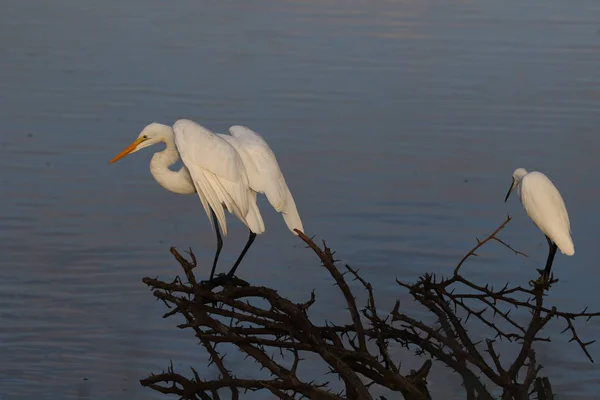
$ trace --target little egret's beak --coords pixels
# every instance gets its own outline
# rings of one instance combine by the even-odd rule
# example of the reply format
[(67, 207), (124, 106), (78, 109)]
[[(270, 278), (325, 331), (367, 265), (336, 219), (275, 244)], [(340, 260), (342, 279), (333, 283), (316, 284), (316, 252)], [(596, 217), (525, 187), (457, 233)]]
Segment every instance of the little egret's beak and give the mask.
[(515, 180), (513, 176), (511, 185), (506, 195), (504, 202), (506, 202), (508, 199), (515, 186)]
[(139, 144), (146, 140), (145, 138), (141, 137), (139, 137), (131, 144), (111, 160), (109, 163), (113, 163), (124, 157), (134, 151)]

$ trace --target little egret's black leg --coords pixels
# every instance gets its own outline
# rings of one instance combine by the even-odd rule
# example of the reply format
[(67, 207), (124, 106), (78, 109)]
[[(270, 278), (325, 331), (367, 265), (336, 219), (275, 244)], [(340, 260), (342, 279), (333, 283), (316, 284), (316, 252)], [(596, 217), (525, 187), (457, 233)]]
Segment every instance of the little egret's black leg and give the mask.
[(217, 238), (217, 248), (213, 263), (213, 264), (210, 276), (210, 280), (212, 280), (214, 275), (217, 263), (223, 244), (222, 237), (221, 237), (219, 224), (217, 220), (216, 216), (213, 210), (211, 208), (211, 214), (213, 221)]
[(545, 277), (550, 278), (550, 273), (552, 265), (557, 250), (557, 246), (547, 235), (546, 237), (549, 247), (549, 253), (546, 265), (544, 272)]
[(251, 231), (250, 232), (249, 238), (245, 246), (237, 260), (232, 268), (228, 274), (229, 277), (233, 277), (235, 272), (243, 258), (255, 239), (256, 235), (257, 234)]

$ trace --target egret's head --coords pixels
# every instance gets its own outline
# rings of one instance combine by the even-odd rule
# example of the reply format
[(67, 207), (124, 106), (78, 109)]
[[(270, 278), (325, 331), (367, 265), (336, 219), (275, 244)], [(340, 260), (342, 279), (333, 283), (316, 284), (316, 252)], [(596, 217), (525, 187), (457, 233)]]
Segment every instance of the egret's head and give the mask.
[(517, 168), (513, 173), (512, 178), (512, 182), (510, 187), (507, 193), (505, 198), (505, 202), (507, 201), (509, 197), (512, 192), (520, 183), (522, 179), (527, 173), (527, 171), (523, 168)]
[(137, 139), (111, 160), (110, 163), (113, 163), (124, 157), (129, 154), (139, 151), (139, 150), (165, 140), (165, 128), (169, 128), (167, 126), (157, 123), (152, 123), (147, 125), (138, 136)]

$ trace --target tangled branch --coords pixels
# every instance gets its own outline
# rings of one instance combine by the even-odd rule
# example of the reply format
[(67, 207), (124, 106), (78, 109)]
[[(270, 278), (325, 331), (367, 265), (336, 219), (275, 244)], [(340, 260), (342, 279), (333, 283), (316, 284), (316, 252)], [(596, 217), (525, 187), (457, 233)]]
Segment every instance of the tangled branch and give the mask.
[[(553, 395), (548, 378), (538, 376), (542, 367), (537, 361), (534, 345), (539, 341), (551, 341), (541, 333), (552, 319), (562, 319), (573, 338), (589, 359), (593, 361), (587, 347), (594, 341), (584, 342), (577, 333), (575, 324), (578, 319), (597, 317), (600, 313), (559, 311), (555, 306), (546, 306), (543, 288), (506, 285), (499, 289), (471, 281), (462, 274), (462, 266), (489, 242), (497, 242), (518, 255), (525, 255), (497, 237), (510, 220), (509, 216), (497, 229), (474, 246), (457, 265), (450, 277), (439, 279), (431, 274), (424, 274), (414, 284), (397, 280), (398, 285), (435, 317), (435, 323), (428, 323), (406, 313), (398, 300), (390, 312), (384, 313), (378, 310), (372, 285), (350, 266), (339, 267), (325, 242), (320, 246), (301, 232), (297, 231), (301, 239), (314, 251), (344, 297), (347, 307), (347, 325), (315, 324), (307, 313), (317, 302), (315, 292), (306, 302), (296, 303), (280, 295), (275, 289), (252, 285), (236, 277), (221, 286), (199, 283), (194, 274), (196, 259), (191, 251), (189, 261), (171, 247), (171, 252), (181, 265), (187, 282), (178, 278), (169, 283), (153, 278), (142, 279), (170, 309), (164, 316), (181, 315), (187, 321), (177, 327), (192, 330), (209, 355), (220, 376), (215, 380), (204, 379), (193, 369), (188, 379), (169, 367), (165, 372), (141, 380), (141, 384), (163, 393), (175, 394), (184, 399), (220, 399), (224, 390), (230, 392), (226, 398), (238, 399), (243, 391), (267, 391), (281, 399), (373, 399), (372, 388), (374, 384), (401, 394), (407, 400), (432, 399), (426, 382), (433, 362), (443, 363), (462, 377), (467, 399), (495, 399), (500, 392), (503, 399), (551, 399)], [(217, 349), (219, 343), (231, 343), (268, 372), (263, 379), (240, 378), (227, 368), (222, 355)], [(308, 353), (317, 356), (343, 384), (343, 390), (335, 394), (329, 382), (306, 380), (297, 369)], [(419, 370), (403, 371), (400, 362), (389, 349), (394, 346), (403, 346), (426, 358)], [(367, 294), (366, 305), (358, 305), (346, 278), (358, 281)], [(504, 339), (516, 348), (516, 357), (503, 360), (496, 344)], [(488, 336), (482, 341), (476, 341), (470, 330)], [(511, 315), (513, 308), (520, 317)], [(276, 359), (274, 353), (284, 356)]]

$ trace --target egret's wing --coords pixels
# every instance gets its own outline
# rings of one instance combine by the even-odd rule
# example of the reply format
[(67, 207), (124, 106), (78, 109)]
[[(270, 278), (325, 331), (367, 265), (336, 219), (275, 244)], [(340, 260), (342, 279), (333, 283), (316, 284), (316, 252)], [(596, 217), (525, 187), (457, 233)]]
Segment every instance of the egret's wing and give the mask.
[(183, 163), (189, 171), (204, 208), (210, 220), (210, 213), (209, 206), (214, 212), (225, 236), (227, 231), (223, 205), (231, 212), (243, 220), (248, 212), (248, 178), (242, 161), (238, 153), (230, 144), (207, 129), (189, 120), (178, 120), (173, 126), (175, 142)]
[(244, 126), (233, 126), (229, 128), (230, 135), (220, 135), (232, 145), (239, 153), (246, 168), (250, 185), (254, 191), (264, 193), (275, 210), (281, 213), (289, 229), (295, 234), (294, 229), (305, 232), (293, 198), (273, 152), (266, 142), (259, 134)]
[(528, 215), (544, 234), (554, 241), (561, 251), (565, 254), (574, 254), (574, 249), (572, 239), (570, 235), (570, 223), (566, 207), (562, 198), (558, 190), (550, 180), (542, 173), (535, 171), (526, 175), (521, 182), (521, 200)]
[(195, 165), (210, 171), (219, 177), (224, 178), (230, 181), (238, 181), (241, 177), (243, 169), (241, 162), (234, 149), (225, 141), (217, 135), (213, 134), (211, 131), (192, 121), (183, 119), (176, 121), (173, 127), (175, 135), (175, 141), (180, 153), (186, 152), (191, 157)]
[[(279, 212), (283, 210), (286, 204), (286, 197), (288, 190), (286, 183), (275, 156), (273, 152), (266, 142), (259, 134), (244, 126), (233, 126), (229, 128), (230, 135), (236, 140), (228, 140), (232, 146), (236, 148), (240, 154), (248, 172), (250, 187), (257, 192), (264, 193), (273, 207)], [(228, 135), (223, 135), (224, 139)]]

